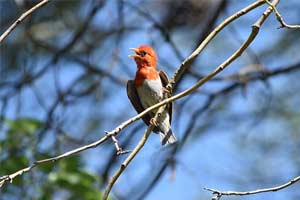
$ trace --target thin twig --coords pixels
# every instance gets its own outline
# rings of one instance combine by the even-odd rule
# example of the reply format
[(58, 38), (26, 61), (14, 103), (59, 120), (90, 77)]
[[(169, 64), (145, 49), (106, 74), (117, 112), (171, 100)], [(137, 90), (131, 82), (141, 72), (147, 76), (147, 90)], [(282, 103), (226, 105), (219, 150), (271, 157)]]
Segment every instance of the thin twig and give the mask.
[(6, 175), (2, 177), (0, 177), (0, 189), (7, 181), (12, 182), (12, 180), (16, 177), (21, 175), (24, 173), (28, 172), (37, 166), (41, 164), (49, 163), (50, 162), (54, 162), (63, 158), (71, 156), (80, 152), (91, 148), (95, 148), (97, 146), (101, 144), (105, 141), (111, 137), (111, 134), (107, 134), (99, 140), (87, 145), (77, 148), (62, 154), (55, 157), (45, 159), (34, 162), (31, 166), (21, 169), (16, 172), (9, 175)]
[(9, 27), (0, 37), (0, 43), (15, 29), (17, 25), (21, 23), (25, 18), (29, 16), (35, 11), (43, 6), (49, 2), (51, 0), (44, 0), (34, 6), (30, 9), (24, 13)]
[(131, 152), (127, 150), (123, 150), (119, 145), (119, 142), (118, 141), (114, 135), (112, 135), (111, 138), (115, 146), (117, 151), (117, 155), (125, 154)]
[(290, 25), (286, 23), (283, 19), (283, 18), (280, 14), (276, 7), (277, 6), (275, 6), (268, 0), (264, 0), (273, 10), (275, 14), (277, 19), (281, 25), (282, 26), (278, 28), (287, 28), (291, 29), (300, 28), (300, 25)]
[[(154, 127), (153, 125), (150, 125), (145, 132), (143, 136), (135, 148), (121, 165), (115, 173), (111, 178), (106, 188), (103, 196), (103, 200), (107, 200), (109, 194), (114, 184), (123, 171), (124, 171), (131, 161), (137, 154), (142, 148), (146, 142), (152, 131)], [(154, 120), (159, 120), (159, 117), (164, 110), (166, 106), (161, 106), (155, 115)]]
[(233, 195), (238, 196), (249, 195), (261, 193), (270, 192), (274, 192), (280, 190), (281, 190), (295, 183), (300, 180), (300, 176), (298, 176), (288, 182), (278, 186), (270, 188), (259, 189), (251, 191), (239, 192), (241, 191), (220, 191), (215, 189), (205, 188), (204, 189), (209, 191), (213, 193), (215, 196), (212, 198), (219, 199), (222, 197), (220, 196), (226, 196)]
[(115, 173), (111, 178), (106, 188), (103, 196), (103, 200), (105, 200), (107, 199), (110, 192), (114, 184), (118, 178), (125, 169), (129, 164), (131, 161), (141, 149), (144, 145), (154, 127), (152, 125), (150, 126), (149, 126), (141, 139), (138, 144), (121, 165)]
[(232, 15), (226, 19), (211, 32), (196, 49), (190, 56), (185, 59), (177, 70), (174, 74), (170, 82), (170, 84), (175, 85), (185, 71), (194, 60), (203, 50), (214, 37), (223, 29), (229, 24), (238, 18), (246, 14), (250, 11), (261, 5), (265, 3), (265, 1), (264, 0), (260, 0), (253, 3), (241, 10)]
[[(253, 24), (251, 33), (250, 34), (248, 38), (238, 50), (224, 62), (222, 63), (216, 71), (221, 70), (242, 54), (243, 51), (249, 46), (256, 36), (258, 34), (260, 26), (261, 26), (272, 11), (272, 7), (268, 7), (261, 17)], [(208, 189), (207, 190), (211, 191), (216, 195), (212, 197), (212, 200), (219, 200), (221, 197), (223, 195), (227, 194), (227, 195), (231, 194), (230, 192), (228, 193), (225, 192), (224, 194), (223, 193), (216, 190)], [(279, 0), (274, 0), (273, 3), (274, 7), (275, 6), (279, 3)]]

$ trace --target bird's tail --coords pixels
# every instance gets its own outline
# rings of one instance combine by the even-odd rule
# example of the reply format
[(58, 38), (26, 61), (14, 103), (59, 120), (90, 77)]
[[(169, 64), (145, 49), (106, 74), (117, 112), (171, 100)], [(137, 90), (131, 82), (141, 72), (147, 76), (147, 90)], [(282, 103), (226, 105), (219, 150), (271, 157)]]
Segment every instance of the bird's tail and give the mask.
[(174, 133), (172, 132), (171, 128), (170, 128), (167, 134), (163, 133), (164, 132), (159, 132), (161, 139), (162, 146), (163, 145), (176, 143), (174, 142), (177, 142), (177, 140)]

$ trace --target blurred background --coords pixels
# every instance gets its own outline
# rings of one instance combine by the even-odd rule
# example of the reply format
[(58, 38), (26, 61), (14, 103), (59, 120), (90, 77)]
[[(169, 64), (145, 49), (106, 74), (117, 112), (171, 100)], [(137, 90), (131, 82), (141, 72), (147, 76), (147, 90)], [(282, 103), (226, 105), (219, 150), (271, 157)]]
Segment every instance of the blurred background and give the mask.
[[(0, 45), (0, 176), (12, 173), (38, 160), (53, 156), (95, 141), (124, 121), (136, 114), (126, 95), (126, 80), (134, 78), (136, 67), (134, 61), (127, 56), (132, 52), (128, 48), (147, 44), (153, 46), (159, 56), (159, 67), (172, 76), (178, 66), (200, 43), (212, 29), (226, 18), (254, 1), (218, 0), (135, 0), (131, 1), (115, 0), (62, 0), (52, 1), (37, 11), (16, 28)], [(151, 135), (145, 146), (121, 176), (112, 190), (111, 199), (124, 200), (138, 200), (183, 199), (206, 200), (213, 196), (210, 192), (203, 190), (204, 187), (226, 190), (244, 191), (276, 186), (284, 183), (300, 174), (300, 30), (276, 29), (280, 26), (273, 13), (261, 28), (258, 36), (245, 53), (219, 75), (192, 94), (175, 102), (172, 127), (179, 140), (177, 145), (162, 147), (158, 135)], [(127, 155), (116, 156), (116, 150), (111, 140), (100, 146), (54, 163), (42, 165), (4, 185), (0, 191), (0, 200), (31, 199), (95, 199), (99, 200), (110, 177)], [(183, 91), (213, 70), (235, 51), (248, 36), (251, 31), (251, 26), (268, 6), (264, 5), (233, 22), (213, 40), (185, 73), (174, 93)], [(25, 0), (0, 0), (0, 30), (2, 34), (22, 13), (38, 2)], [(300, 184), (297, 183), (281, 191), (241, 197), (222, 197), (222, 199), (252, 199), (292, 200), (300, 199)], [(125, 129), (117, 137), (123, 149), (132, 150), (147, 127), (139, 120)], [(278, 8), (287, 23), (300, 25), (300, 0), (280, 1)]]

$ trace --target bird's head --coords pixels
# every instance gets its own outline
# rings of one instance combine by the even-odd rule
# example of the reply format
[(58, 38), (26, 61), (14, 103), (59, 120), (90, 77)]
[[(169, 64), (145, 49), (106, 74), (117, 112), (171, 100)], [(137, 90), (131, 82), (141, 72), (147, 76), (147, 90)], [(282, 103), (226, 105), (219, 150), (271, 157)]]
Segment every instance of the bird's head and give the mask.
[(141, 45), (140, 47), (136, 48), (130, 48), (130, 50), (132, 50), (136, 53), (128, 56), (134, 59), (136, 63), (138, 68), (143, 67), (156, 67), (157, 61), (157, 56), (154, 50), (154, 49), (149, 46), (145, 45)]

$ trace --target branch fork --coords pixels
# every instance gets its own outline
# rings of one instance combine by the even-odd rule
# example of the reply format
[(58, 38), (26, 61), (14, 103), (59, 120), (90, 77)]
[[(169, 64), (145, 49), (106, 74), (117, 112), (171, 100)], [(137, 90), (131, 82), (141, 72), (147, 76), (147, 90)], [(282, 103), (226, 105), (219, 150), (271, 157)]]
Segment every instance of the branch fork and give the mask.
[[(128, 150), (124, 150), (121, 148), (117, 139), (115, 136), (116, 135), (112, 135), (110, 136), (114, 144), (117, 151), (117, 155), (127, 154), (128, 153), (132, 151)], [(110, 133), (106, 131), (105, 131), (106, 135)]]

